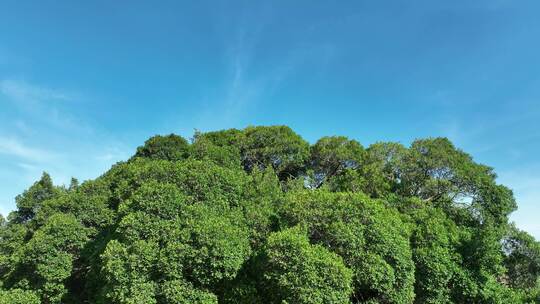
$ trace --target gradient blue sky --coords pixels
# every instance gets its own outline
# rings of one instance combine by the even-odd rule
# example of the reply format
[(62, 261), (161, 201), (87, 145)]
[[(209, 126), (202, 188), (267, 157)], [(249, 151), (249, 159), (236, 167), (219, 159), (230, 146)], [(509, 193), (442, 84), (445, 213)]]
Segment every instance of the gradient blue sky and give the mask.
[(207, 130), (265, 124), (287, 124), (311, 142), (324, 135), (345, 135), (358, 140), (366, 146), (376, 141), (397, 141), (407, 144), (419, 137), (446, 136), (480, 162), (495, 167), (500, 182), (513, 188), (520, 208), (512, 217), (520, 227), (540, 238), (540, 1), (507, 0), (471, 1), (184, 1), (67, 1), (0, 1), (0, 212), (5, 214), (14, 208), (14, 197), (37, 179), (43, 170), (50, 172), (57, 184), (68, 183), (72, 175), (82, 180), (96, 177), (117, 161), (126, 159), (151, 135), (175, 132), (190, 138), (194, 129)]

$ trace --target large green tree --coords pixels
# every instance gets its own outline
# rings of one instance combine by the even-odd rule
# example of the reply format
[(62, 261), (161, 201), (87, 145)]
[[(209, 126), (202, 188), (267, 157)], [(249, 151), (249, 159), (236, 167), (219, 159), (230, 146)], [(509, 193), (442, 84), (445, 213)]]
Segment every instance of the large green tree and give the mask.
[(540, 303), (540, 246), (538, 241), (509, 222), (509, 215), (517, 207), (512, 190), (498, 183), (493, 169), (475, 161), (445, 138), (418, 139), (407, 146), (398, 143), (378, 142), (364, 149), (360, 142), (341, 136), (323, 137), (311, 145), (286, 126), (257, 126), (248, 128), (196, 133), (190, 142), (177, 135), (155, 136), (146, 141), (128, 161), (117, 163), (100, 177), (80, 183), (74, 178), (68, 186), (56, 186), (47, 173), (15, 199), (17, 209), (6, 217), (0, 216), (0, 304), (109, 303), (135, 304), (210, 303), (262, 304), (343, 303), (381, 304), (468, 303), (475, 304)]

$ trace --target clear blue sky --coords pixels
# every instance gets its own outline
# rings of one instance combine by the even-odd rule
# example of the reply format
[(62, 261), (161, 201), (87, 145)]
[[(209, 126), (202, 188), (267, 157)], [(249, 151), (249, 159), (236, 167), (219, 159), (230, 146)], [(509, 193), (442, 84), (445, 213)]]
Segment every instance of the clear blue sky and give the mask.
[(10, 1), (0, 0), (0, 212), (5, 213), (14, 208), (14, 196), (29, 186), (46, 169), (58, 184), (69, 183), (71, 175), (83, 180), (96, 177), (117, 161), (127, 159), (148, 136), (174, 132), (190, 138), (194, 129), (207, 130), (265, 124), (287, 124), (311, 142), (324, 135), (345, 135), (358, 140), (366, 146), (376, 141), (397, 141), (407, 144), (419, 137), (446, 136), (480, 162), (495, 167), (500, 182), (514, 188), (520, 210), (511, 217), (522, 228), (540, 237), (540, 2), (508, 0), (470, 1), (209, 1)]

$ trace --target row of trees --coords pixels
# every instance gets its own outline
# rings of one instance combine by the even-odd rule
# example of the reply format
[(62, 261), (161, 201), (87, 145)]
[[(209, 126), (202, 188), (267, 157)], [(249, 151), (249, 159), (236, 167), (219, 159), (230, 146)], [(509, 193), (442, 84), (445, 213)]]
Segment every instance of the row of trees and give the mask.
[(79, 184), (75, 179), (69, 186), (55, 186), (47, 174), (16, 198), (17, 210), (0, 220), (0, 304), (37, 303), (157, 303), (424, 303), (540, 303), (540, 243), (508, 222), (508, 216), (516, 207), (512, 192), (497, 182), (492, 168), (479, 164), (444, 138), (417, 140), (407, 147), (397, 143), (377, 143), (365, 148), (358, 142), (341, 136), (323, 137), (312, 146), (285, 125), (196, 133), (191, 143), (177, 135), (151, 137), (129, 160), (117, 164), (99, 178)]

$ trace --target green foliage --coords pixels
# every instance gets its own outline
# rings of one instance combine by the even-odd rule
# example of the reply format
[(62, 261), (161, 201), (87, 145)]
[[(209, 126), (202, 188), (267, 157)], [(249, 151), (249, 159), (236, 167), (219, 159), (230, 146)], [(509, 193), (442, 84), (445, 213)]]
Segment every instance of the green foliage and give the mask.
[(306, 227), (311, 241), (330, 249), (342, 257), (346, 264), (353, 272), (354, 299), (358, 301), (374, 300), (387, 303), (410, 303), (414, 297), (413, 289), (414, 277), (414, 269), (409, 242), (409, 228), (401, 221), (398, 213), (394, 210), (386, 208), (381, 202), (369, 199), (364, 194), (336, 193), (321, 191), (303, 191), (289, 194), (282, 210), (282, 218), (285, 226), (291, 226), (300, 225)]
[(217, 304), (218, 300), (216, 296), (208, 291), (200, 290), (194, 288), (189, 284), (179, 280), (174, 281), (169, 281), (162, 283), (161, 292), (162, 298), (160, 302), (168, 304)]
[(87, 231), (73, 215), (59, 213), (50, 217), (46, 225), (37, 230), (30, 240), (15, 252), (12, 261), (14, 268), (6, 277), (5, 283), (6, 287), (23, 287), (40, 292), (43, 303), (61, 303), (62, 299), (67, 293), (66, 283), (73, 269), (74, 262), (80, 251), (88, 240)]
[(189, 155), (189, 143), (182, 137), (177, 135), (172, 134), (165, 136), (156, 135), (145, 142), (144, 146), (138, 147), (135, 157), (139, 157), (153, 159), (158, 159), (172, 161), (176, 161), (186, 159)]
[(16, 199), (17, 208), (16, 215), (16, 221), (23, 222), (33, 219), (36, 213), (41, 207), (44, 201), (54, 197), (58, 192), (58, 191), (53, 185), (50, 175), (44, 172), (41, 179), (35, 183), (27, 190), (22, 194), (17, 196)]
[(18, 260), (18, 256), (17, 254), (23, 247), (28, 238), (29, 230), (25, 225), (12, 221), (0, 227), (0, 276), (3, 282), (15, 271)]
[(540, 275), (540, 243), (527, 233), (512, 226), (510, 227), (509, 232), (504, 241), (504, 248), (506, 253), (505, 264), (510, 285), (517, 288), (532, 289), (539, 287), (540, 283), (538, 279)]
[[(234, 278), (236, 274), (250, 253), (248, 233), (240, 213), (232, 210), (224, 212), (221, 205), (215, 206), (206, 205), (201, 202), (192, 202), (179, 188), (172, 184), (164, 184), (152, 181), (142, 185), (131, 198), (120, 205), (119, 210), (120, 218), (117, 226), (115, 239), (110, 240), (102, 256), (104, 274), (107, 279), (103, 294), (108, 301), (115, 303), (158, 303), (161, 294), (175, 303), (181, 296), (175, 288), (186, 291), (191, 284), (198, 287), (218, 291), (223, 282)], [(192, 297), (206, 303), (215, 297), (209, 292), (194, 289), (192, 294), (181, 301), (186, 301)], [(172, 281), (182, 281), (184, 285), (177, 287), (169, 283), (165, 291), (160, 291), (161, 280)]]
[(245, 197), (240, 207), (244, 215), (245, 221), (250, 229), (250, 238), (252, 246), (257, 249), (261, 246), (268, 235), (274, 229), (277, 224), (277, 212), (280, 203), (284, 195), (278, 178), (272, 168), (268, 168), (263, 171), (256, 169), (253, 170), (245, 190)]
[(41, 303), (38, 297), (35, 292), (18, 289), (11, 289), (13, 290), (6, 291), (0, 290), (0, 304), (39, 304)]
[(456, 274), (460, 271), (460, 256), (456, 253), (456, 249), (459, 245), (459, 238), (458, 229), (454, 222), (450, 220), (441, 210), (430, 206), (425, 206), (422, 208), (416, 209), (412, 209), (408, 211), (414, 224), (413, 233), (411, 239), (411, 244), (413, 248), (413, 258), (416, 267), (415, 272), (415, 290), (417, 303), (451, 303), (452, 294), (452, 290), (458, 287), (453, 287)]
[(233, 129), (227, 129), (229, 130), (224, 130), (208, 132), (206, 133), (196, 132), (195, 137), (195, 141), (199, 140), (199, 139), (203, 138), (209, 141), (215, 145), (221, 147), (240, 147), (242, 142), (245, 138), (243, 130)]
[(256, 167), (261, 168), (272, 167), (281, 180), (297, 177), (303, 170), (305, 164), (309, 157), (309, 144), (287, 126), (272, 126), (270, 127), (249, 127), (244, 130), (244, 137), (241, 142), (242, 160), (245, 168), (250, 171)]
[(349, 298), (352, 291), (351, 285), (352, 271), (345, 266), (341, 257), (328, 251), (324, 246), (310, 244), (305, 232), (300, 229), (291, 228), (273, 234), (269, 237), (264, 253), (265, 259), (264, 263), (267, 298), (269, 303), (348, 303)]
[(35, 220), (36, 224), (40, 226), (44, 224), (48, 221), (49, 217), (57, 213), (66, 213), (74, 215), (84, 226), (91, 228), (97, 233), (101, 229), (111, 224), (114, 217), (114, 212), (109, 208), (108, 204), (109, 192), (105, 189), (99, 189), (99, 181), (90, 181), (67, 192), (62, 193), (54, 198), (50, 199), (43, 203), (40, 211)]
[(403, 165), (403, 160), (408, 150), (402, 145), (398, 143), (385, 143), (382, 142), (371, 145), (366, 151), (366, 160), (360, 168), (361, 176), (364, 177), (366, 185), (359, 190), (358, 188), (344, 189), (357, 192), (363, 190), (364, 193), (376, 198), (385, 197), (392, 193), (396, 193), (400, 182), (401, 168)]
[(333, 137), (324, 137), (318, 140), (316, 144), (311, 147), (311, 164), (313, 172), (313, 183), (312, 187), (318, 188), (325, 183), (329, 184), (331, 189), (342, 189), (342, 184), (351, 179), (346, 177), (348, 172), (357, 169), (362, 164), (364, 157), (364, 149), (357, 141), (351, 140), (341, 136), (335, 136)]
[(236, 146), (223, 146), (213, 143), (211, 139), (203, 136), (196, 136), (194, 141), (191, 147), (191, 157), (198, 160), (211, 161), (223, 167), (232, 168), (241, 168), (241, 164), (240, 149)]
[(55, 186), (47, 173), (16, 198), (17, 209), (6, 218), (0, 216), (0, 304), (36, 303), (120, 303), (124, 304), (227, 303), (365, 303), (407, 304), (442, 303), (540, 303), (540, 244), (529, 235), (515, 228), (507, 218), (517, 206), (511, 190), (497, 183), (493, 169), (476, 162), (444, 137), (416, 140), (408, 147), (395, 143), (376, 143), (365, 149), (357, 142), (341, 136), (323, 137), (311, 146), (285, 125), (196, 133), (191, 144), (178, 135), (153, 136), (126, 162), (119, 162), (99, 178), (80, 183), (74, 178), (68, 187)]

